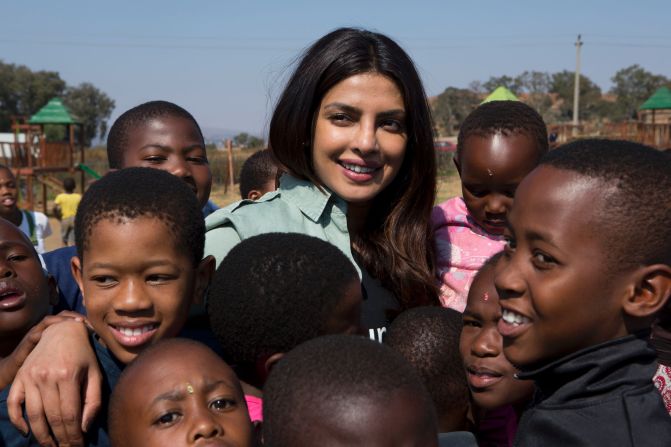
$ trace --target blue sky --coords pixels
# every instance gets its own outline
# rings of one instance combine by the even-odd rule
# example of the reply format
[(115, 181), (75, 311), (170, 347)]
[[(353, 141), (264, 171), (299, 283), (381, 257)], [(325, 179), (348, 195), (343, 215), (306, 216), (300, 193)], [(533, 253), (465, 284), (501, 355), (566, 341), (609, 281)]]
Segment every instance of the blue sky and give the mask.
[(0, 60), (39, 69), (58, 71), (70, 85), (90, 81), (117, 101), (112, 119), (130, 107), (150, 99), (170, 99), (191, 111), (203, 127), (266, 133), (273, 102), (292, 63), (301, 50), (325, 33), (340, 26), (359, 26), (382, 32), (397, 40), (415, 60), (429, 95), (439, 94), (448, 86), (466, 87), (472, 80), (485, 80), (494, 75), (516, 75), (525, 70), (555, 71), (575, 69), (575, 39), (578, 32), (583, 34), (582, 71), (606, 91), (610, 86), (610, 78), (618, 69), (637, 63), (650, 71), (671, 77), (671, 28), (667, 25), (671, 12), (671, 1), (508, 1), (339, 1), (145, 1), (35, 1), (27, 3), (16, 0), (3, 3), (0, 33)]

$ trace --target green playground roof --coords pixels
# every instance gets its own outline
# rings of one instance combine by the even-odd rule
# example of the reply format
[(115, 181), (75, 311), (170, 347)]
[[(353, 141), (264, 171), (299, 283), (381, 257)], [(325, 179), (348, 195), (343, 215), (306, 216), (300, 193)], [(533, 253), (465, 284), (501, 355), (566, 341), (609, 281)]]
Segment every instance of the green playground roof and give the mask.
[(493, 101), (503, 101), (507, 100), (516, 101), (520, 101), (510, 90), (503, 86), (499, 86), (488, 96), (483, 100), (481, 104)]
[(640, 110), (664, 109), (671, 109), (671, 90), (667, 87), (661, 87), (641, 105)]
[(53, 98), (35, 114), (30, 118), (29, 123), (32, 124), (73, 124), (77, 123), (76, 118), (72, 116), (63, 103), (60, 98)]

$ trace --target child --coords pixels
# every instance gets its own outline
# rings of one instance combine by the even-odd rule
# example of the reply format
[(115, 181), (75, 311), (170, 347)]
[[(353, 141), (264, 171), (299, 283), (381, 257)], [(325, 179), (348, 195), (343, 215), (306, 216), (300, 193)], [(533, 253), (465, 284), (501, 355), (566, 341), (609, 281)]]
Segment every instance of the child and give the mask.
[[(103, 376), (103, 409), (124, 365), (130, 362), (145, 348), (161, 339), (177, 335), (187, 319), (190, 304), (202, 298), (212, 273), (213, 259), (209, 257), (203, 259), (204, 225), (198, 202), (191, 189), (171, 175), (156, 169), (128, 168), (107, 175), (92, 185), (82, 199), (75, 221), (77, 256), (72, 261), (72, 270), (83, 295), (89, 321), (95, 332), (92, 342)], [(87, 433), (87, 445), (108, 445), (106, 430), (106, 415), (99, 415)], [(67, 343), (73, 351), (86, 350), (86, 344), (80, 345), (68, 339)], [(18, 431), (13, 430), (14, 439), (22, 439)], [(3, 436), (8, 431), (3, 425)]]
[(77, 208), (81, 200), (81, 194), (74, 193), (75, 185), (74, 178), (68, 177), (63, 180), (63, 185), (65, 192), (57, 195), (54, 201), (55, 205), (54, 210), (54, 214), (59, 217), (61, 224), (61, 234), (63, 245), (68, 246), (74, 243), (74, 220)]
[[(124, 112), (113, 124), (107, 137), (107, 156), (110, 169), (116, 170), (131, 167), (149, 167), (164, 170), (183, 179), (196, 194), (204, 216), (212, 212), (212, 204), (208, 201), (212, 179), (203, 136), (198, 124), (189, 112), (177, 105), (166, 101), (152, 101), (137, 106)], [(75, 247), (59, 249), (45, 254), (44, 259), (48, 270), (57, 280), (61, 298), (58, 310), (71, 310), (85, 314), (81, 294), (70, 272), (70, 260), (76, 253)]]
[(476, 435), (480, 446), (512, 446), (520, 415), (531, 398), (534, 389), (533, 382), (517, 380), (514, 376), (519, 372), (506, 358), (503, 353), (503, 341), (497, 329), (497, 324), (501, 317), (499, 296), (494, 286), (494, 274), (495, 264), (502, 254), (500, 253), (486, 261), (473, 280), (463, 316), (463, 328), (461, 332), (460, 350), (467, 379), (473, 402), (473, 415), (476, 425)]
[(44, 238), (48, 237), (52, 232), (48, 219), (44, 214), (39, 212), (19, 209), (17, 205), (17, 199), (18, 187), (16, 179), (12, 171), (6, 166), (0, 164), (0, 217), (4, 218), (20, 228), (23, 233), (27, 235), (39, 254), (44, 253)]
[(469, 393), (459, 353), (459, 337), (461, 332), (462, 320), (461, 314), (455, 310), (438, 307), (421, 307), (404, 311), (394, 321), (387, 332), (385, 343), (401, 354), (414, 368), (420, 375), (435, 405), (438, 418), (438, 423), (441, 436), (460, 437), (470, 437), (472, 444), (476, 445), (472, 434), (465, 432), (471, 425), (468, 420), (469, 406)]
[(109, 410), (109, 433), (112, 447), (146, 447), (220, 445), (243, 447), (253, 447), (253, 432), (239, 381), (228, 365), (206, 346), (194, 341), (178, 338), (161, 341), (145, 350), (124, 370), (111, 396)]
[(437, 261), (436, 273), (441, 283), (440, 299), (443, 306), (463, 312), (473, 277), (485, 260), (503, 249), (503, 232), (516, 188), (525, 175), (533, 169), (542, 155), (548, 151), (547, 129), (542, 119), (531, 107), (517, 101), (493, 101), (480, 106), (467, 117), (461, 125), (454, 162), (461, 178), (463, 197), (455, 197), (435, 207), (432, 216)]
[(503, 312), (497, 328), (504, 338), (504, 352), (509, 361), (521, 369), (520, 378), (534, 380), (538, 389), (534, 405), (522, 415), (515, 445), (607, 445), (656, 446), (668, 443), (671, 438), (671, 420), (652, 381), (657, 365), (655, 352), (647, 343), (650, 325), (655, 314), (663, 307), (671, 292), (671, 181), (671, 159), (662, 152), (632, 142), (600, 140), (582, 140), (567, 145), (548, 154), (519, 186), (510, 215), (505, 254), (497, 265), (495, 280)]
[(241, 169), (240, 178), (240, 194), (242, 199), (256, 200), (263, 196), (267, 192), (275, 191), (277, 187), (278, 168), (269, 149), (264, 149), (253, 154), (245, 161)]
[(320, 239), (295, 233), (269, 233), (246, 239), (231, 250), (218, 268), (209, 291), (207, 308), (211, 326), (225, 357), (245, 384), (246, 396), (253, 421), (261, 420), (261, 392), (268, 373), (276, 362), (287, 352), (299, 344), (323, 334), (338, 333), (359, 333), (362, 301), (361, 286), (354, 266), (337, 248)]
[(263, 432), (264, 444), (275, 447), (302, 447), (326, 445), (386, 446), (413, 446), (434, 447), (438, 445), (436, 416), (431, 400), (416, 372), (400, 355), (382, 344), (364, 338), (333, 335), (318, 338), (302, 344), (287, 354), (272, 371), (266, 385)]

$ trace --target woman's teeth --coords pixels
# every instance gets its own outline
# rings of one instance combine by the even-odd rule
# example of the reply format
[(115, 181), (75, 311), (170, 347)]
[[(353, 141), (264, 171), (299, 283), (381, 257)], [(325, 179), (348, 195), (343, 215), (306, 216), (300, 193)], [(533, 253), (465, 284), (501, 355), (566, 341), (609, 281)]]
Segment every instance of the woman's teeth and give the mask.
[(531, 321), (530, 319), (524, 316), (509, 310), (502, 310), (502, 318), (506, 323), (516, 325), (530, 323)]
[(351, 171), (358, 173), (371, 173), (375, 171), (376, 169), (374, 168), (363, 166), (352, 164), (345, 163), (341, 163), (342, 166)]

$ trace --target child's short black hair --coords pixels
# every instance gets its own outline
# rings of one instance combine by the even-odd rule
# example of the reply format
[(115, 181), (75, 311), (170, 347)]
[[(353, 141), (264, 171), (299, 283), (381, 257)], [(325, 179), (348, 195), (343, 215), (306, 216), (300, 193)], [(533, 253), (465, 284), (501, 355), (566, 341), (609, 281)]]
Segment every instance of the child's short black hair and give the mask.
[(337, 418), (345, 412), (352, 410), (352, 402), (362, 399), (385, 402), (397, 391), (407, 391), (425, 401), (427, 425), (436, 424), (433, 406), (424, 386), (416, 372), (399, 354), (388, 347), (366, 338), (342, 335), (331, 335), (317, 338), (299, 346), (284, 356), (272, 370), (264, 390), (263, 423), (263, 438), (265, 443), (274, 447), (292, 446), (302, 433), (310, 430), (312, 425), (306, 419), (325, 417)]
[(171, 102), (158, 100), (147, 102), (130, 109), (119, 116), (110, 129), (107, 140), (107, 150), (108, 162), (110, 169), (120, 169), (124, 168), (123, 164), (124, 152), (126, 148), (129, 133), (132, 128), (142, 125), (151, 120), (167, 116), (182, 118), (191, 121), (198, 131), (204, 144), (203, 135), (199, 125), (193, 116), (185, 109)]
[(76, 185), (74, 179), (71, 177), (66, 177), (63, 181), (63, 187), (66, 193), (72, 193), (74, 190)]
[(507, 136), (515, 134), (526, 134), (536, 141), (540, 156), (547, 152), (549, 147), (546, 125), (542, 118), (534, 109), (520, 101), (492, 101), (481, 105), (468, 115), (460, 126), (457, 145), (457, 156), (460, 156), (467, 138), (474, 135), (482, 137), (487, 137), (499, 133)]
[(462, 412), (469, 402), (469, 391), (459, 347), (461, 331), (463, 326), (461, 313), (449, 308), (435, 307), (418, 307), (403, 312), (393, 321), (386, 334), (385, 343), (401, 354), (418, 372), (429, 392), (439, 415), (449, 414), (453, 412)]
[(245, 161), (241, 169), (240, 178), (240, 194), (243, 199), (247, 198), (250, 191), (263, 189), (267, 182), (276, 178), (277, 172), (277, 165), (270, 150), (264, 149), (253, 154)]
[(223, 260), (216, 272), (209, 291), (207, 308), (212, 330), (219, 342), (228, 363), (235, 367), (252, 365), (265, 356), (286, 352), (303, 342), (321, 335), (328, 317), (344, 296), (345, 289), (359, 278), (350, 260), (336, 247), (315, 237), (294, 233), (268, 233), (249, 238), (236, 245)]
[(657, 263), (670, 264), (671, 259), (671, 158), (668, 154), (640, 144), (627, 141), (596, 139), (584, 139), (567, 144), (550, 152), (541, 160), (540, 164), (574, 172), (597, 181), (601, 185), (596, 187), (602, 194), (604, 206), (594, 212), (595, 225), (599, 225), (599, 232), (607, 238), (609, 264), (617, 271), (637, 265), (648, 265)]
[[(132, 167), (109, 173), (91, 185), (84, 195), (78, 208), (75, 220), (75, 236), (78, 256), (82, 259), (95, 225), (103, 219), (119, 220), (126, 218), (131, 219), (148, 216), (159, 219), (170, 228), (176, 243), (191, 256), (196, 266), (203, 257), (205, 233), (204, 220), (195, 194), (183, 180), (164, 171), (151, 168)], [(119, 249), (132, 251), (133, 247), (120, 247)]]

